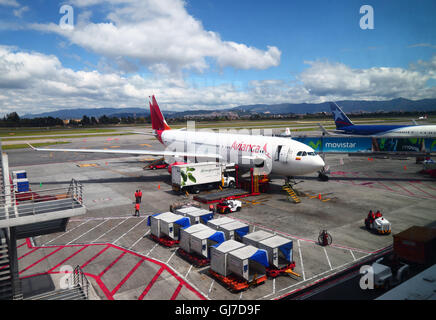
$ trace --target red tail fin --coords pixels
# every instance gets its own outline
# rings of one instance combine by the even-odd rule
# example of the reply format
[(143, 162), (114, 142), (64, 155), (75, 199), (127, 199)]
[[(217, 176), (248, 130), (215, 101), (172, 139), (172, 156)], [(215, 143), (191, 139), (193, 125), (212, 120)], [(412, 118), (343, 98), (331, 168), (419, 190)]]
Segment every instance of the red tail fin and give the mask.
[(152, 101), (150, 104), (150, 112), (152, 124), (152, 129), (161, 131), (164, 130), (169, 130), (171, 129), (166, 122), (164, 117), (161, 112), (154, 95), (152, 97)]

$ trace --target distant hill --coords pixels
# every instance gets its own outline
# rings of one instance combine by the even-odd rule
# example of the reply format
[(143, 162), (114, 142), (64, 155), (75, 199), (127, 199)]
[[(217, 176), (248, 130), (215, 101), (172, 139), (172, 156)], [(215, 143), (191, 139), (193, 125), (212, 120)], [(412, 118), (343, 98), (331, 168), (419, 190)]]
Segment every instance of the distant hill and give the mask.
[(93, 108), (87, 109), (83, 108), (81, 109), (76, 109), (60, 110), (49, 112), (42, 113), (38, 114), (27, 114), (22, 116), (21, 118), (29, 118), (31, 119), (39, 117), (51, 117), (63, 119), (81, 119), (85, 114), (89, 117), (94, 117), (98, 118), (104, 115), (109, 116), (125, 117), (129, 115), (134, 115), (135, 113), (137, 117), (147, 115), (149, 115), (149, 110), (145, 109), (137, 108)]
[[(300, 114), (326, 112), (330, 112), (330, 106), (328, 101), (321, 103), (287, 103), (270, 105), (266, 104), (246, 105), (226, 109), (216, 110), (191, 110), (178, 112), (170, 111), (164, 111), (165, 116), (169, 118), (198, 115), (210, 115), (212, 111), (215, 114), (233, 112), (239, 114), (254, 114), (259, 113), (282, 114)], [(395, 111), (415, 111), (419, 112), (428, 111), (436, 111), (436, 99), (410, 100), (401, 98), (385, 101), (363, 101), (355, 100), (335, 101), (345, 112), (350, 113), (386, 112)], [(95, 108), (91, 109), (81, 109), (61, 110), (37, 114), (29, 114), (22, 116), (22, 118), (51, 117), (63, 119), (81, 119), (85, 114), (89, 117), (100, 117), (103, 115), (120, 117), (137, 116), (135, 117), (149, 116), (149, 110), (138, 108)]]
[[(383, 111), (387, 112), (394, 111), (432, 111), (436, 110), (436, 99), (411, 100), (401, 98), (385, 101), (359, 101), (353, 100), (335, 101), (346, 113), (369, 112), (376, 112)], [(296, 104), (290, 103), (271, 105), (263, 104), (240, 106), (230, 109), (235, 112), (262, 113), (268, 112), (272, 114), (285, 114), (290, 113), (299, 114), (325, 112), (330, 112), (330, 107), (329, 102), (317, 103), (319, 104), (309, 103), (302, 103)]]

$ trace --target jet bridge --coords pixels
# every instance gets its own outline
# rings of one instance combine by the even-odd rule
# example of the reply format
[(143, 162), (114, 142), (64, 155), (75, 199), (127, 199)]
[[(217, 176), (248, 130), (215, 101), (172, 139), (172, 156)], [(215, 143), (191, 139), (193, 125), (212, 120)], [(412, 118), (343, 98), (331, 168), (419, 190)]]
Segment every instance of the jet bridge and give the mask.
[[(2, 290), (0, 293), (0, 299), (22, 299), (21, 282), (19, 278), (17, 248), (17, 240), (22, 238), (33, 237), (46, 234), (65, 231), (70, 217), (86, 214), (86, 208), (83, 203), (83, 188), (81, 183), (73, 179), (68, 187), (39, 190), (37, 192), (30, 190), (23, 192), (17, 192), (14, 188), (9, 172), (8, 155), (2, 151), (0, 142), (0, 242), (6, 247), (2, 249), (3, 255), (7, 255), (8, 263), (3, 271), (3, 275), (0, 280), (0, 286)], [(9, 276), (4, 276), (6, 271)]]

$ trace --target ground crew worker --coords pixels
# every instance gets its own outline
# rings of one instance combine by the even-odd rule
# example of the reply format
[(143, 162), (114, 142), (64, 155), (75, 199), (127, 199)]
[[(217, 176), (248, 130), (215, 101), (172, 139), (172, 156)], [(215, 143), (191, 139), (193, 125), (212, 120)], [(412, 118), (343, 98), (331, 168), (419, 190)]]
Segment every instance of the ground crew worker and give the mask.
[(137, 203), (135, 205), (135, 212), (134, 216), (138, 216), (139, 218), (140, 214), (139, 212), (140, 208), (140, 205), (141, 204)]
[(138, 191), (139, 203), (141, 203), (142, 199), (142, 191), (139, 189)]
[(137, 203), (141, 202), (139, 200), (139, 190), (136, 190), (134, 196), (135, 194), (135, 202)]
[(213, 212), (214, 214), (215, 210), (215, 209), (213, 205), (211, 205), (213, 204), (209, 205), (209, 211)]
[(383, 216), (382, 215), (378, 209), (375, 215), (375, 218), (379, 218)]

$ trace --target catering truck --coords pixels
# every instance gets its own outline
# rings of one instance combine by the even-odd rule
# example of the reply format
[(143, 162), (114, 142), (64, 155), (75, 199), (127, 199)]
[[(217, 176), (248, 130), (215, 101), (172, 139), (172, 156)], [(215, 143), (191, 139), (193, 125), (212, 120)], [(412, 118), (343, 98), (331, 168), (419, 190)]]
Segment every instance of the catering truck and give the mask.
[(172, 189), (177, 192), (187, 192), (196, 194), (203, 190), (215, 189), (220, 187), (228, 187), (232, 188), (236, 186), (236, 181), (234, 175), (236, 173), (234, 164), (228, 164), (212, 162), (205, 162), (201, 163), (195, 163), (176, 165), (173, 166), (171, 174), (172, 178)]
[(417, 226), (413, 226), (397, 234), (393, 235), (393, 250), (392, 254), (379, 259), (372, 265), (375, 287), (387, 290), (405, 281), (412, 275), (420, 272), (429, 266), (433, 265), (436, 261), (436, 229), (428, 227)]

